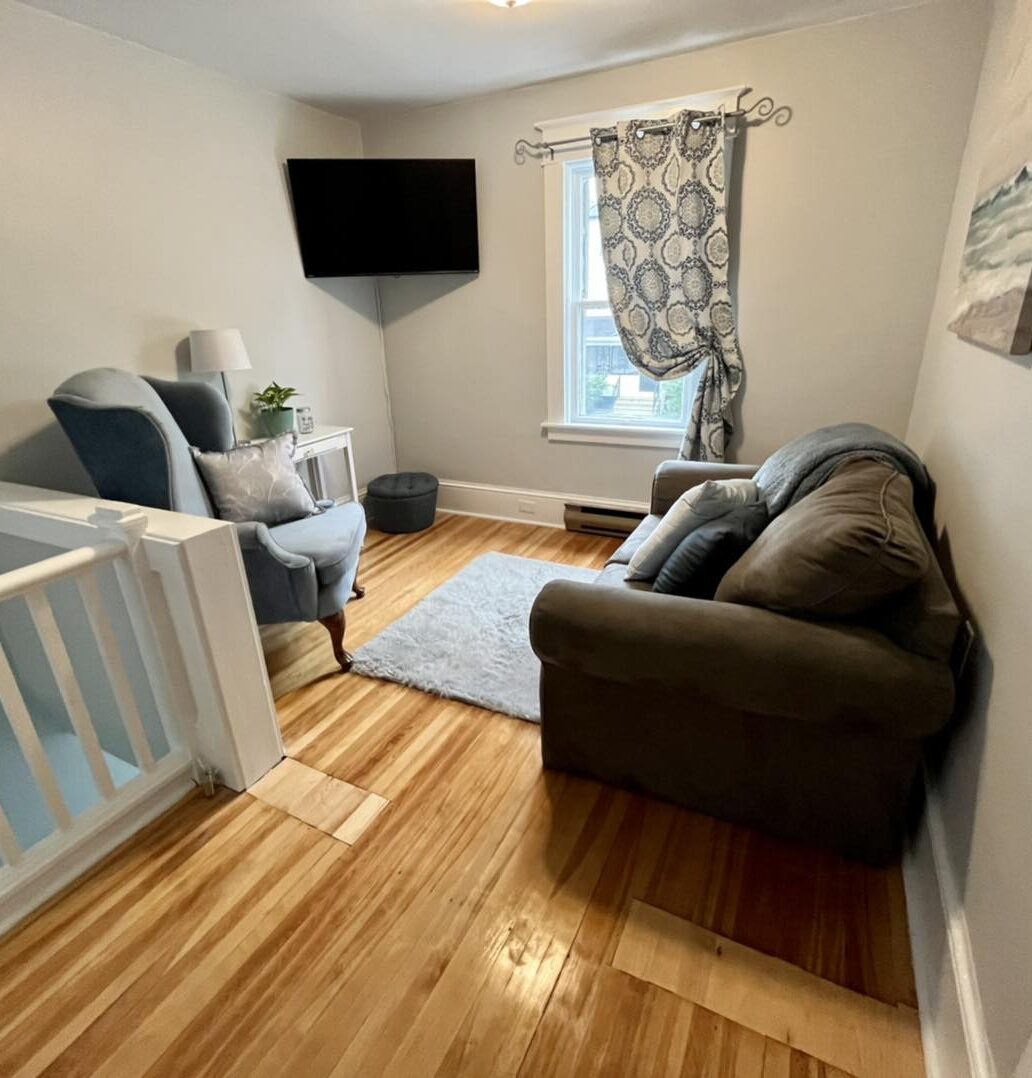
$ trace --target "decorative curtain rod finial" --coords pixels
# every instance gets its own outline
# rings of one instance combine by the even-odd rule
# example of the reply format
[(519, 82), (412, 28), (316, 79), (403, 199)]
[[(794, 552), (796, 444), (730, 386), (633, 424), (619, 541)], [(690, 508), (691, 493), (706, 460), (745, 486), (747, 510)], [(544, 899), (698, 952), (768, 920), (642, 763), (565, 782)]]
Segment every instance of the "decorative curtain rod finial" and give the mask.
[(514, 160), (517, 165), (523, 165), (528, 156), (537, 159), (546, 158), (550, 160), (554, 160), (554, 150), (551, 144), (531, 142), (522, 138), (516, 141), (514, 148)]

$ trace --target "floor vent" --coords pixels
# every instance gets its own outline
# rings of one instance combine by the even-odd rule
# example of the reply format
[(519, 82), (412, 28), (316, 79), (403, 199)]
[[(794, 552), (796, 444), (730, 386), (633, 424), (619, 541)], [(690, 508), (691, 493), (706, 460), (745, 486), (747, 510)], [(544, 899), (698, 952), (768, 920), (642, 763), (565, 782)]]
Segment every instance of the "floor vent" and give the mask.
[(566, 530), (597, 535), (624, 537), (631, 533), (643, 519), (645, 513), (619, 509), (613, 509), (584, 505), (565, 504), (564, 523)]

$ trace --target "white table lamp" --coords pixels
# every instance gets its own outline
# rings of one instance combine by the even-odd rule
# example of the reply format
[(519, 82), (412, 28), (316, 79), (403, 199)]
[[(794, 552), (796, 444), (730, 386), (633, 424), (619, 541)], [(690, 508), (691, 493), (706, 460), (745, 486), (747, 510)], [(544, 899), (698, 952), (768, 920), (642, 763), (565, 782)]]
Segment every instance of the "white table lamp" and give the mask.
[(193, 330), (189, 333), (191, 370), (197, 373), (220, 373), (225, 397), (230, 402), (225, 371), (252, 369), (251, 365), (240, 331), (236, 329)]

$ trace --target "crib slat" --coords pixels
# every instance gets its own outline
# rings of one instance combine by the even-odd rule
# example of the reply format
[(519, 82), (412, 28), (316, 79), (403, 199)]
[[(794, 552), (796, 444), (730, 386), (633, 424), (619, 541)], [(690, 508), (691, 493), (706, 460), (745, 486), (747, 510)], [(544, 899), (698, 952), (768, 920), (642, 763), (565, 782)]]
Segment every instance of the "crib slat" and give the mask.
[(46, 801), (57, 827), (61, 830), (67, 830), (71, 825), (72, 819), (59, 787), (58, 783), (16, 681), (5, 651), (0, 646), (0, 701), (34, 778)]
[(88, 616), (111, 686), (120, 714), (139, 767), (146, 772), (154, 767), (154, 757), (142, 723), (142, 719), (116, 636), (102, 596), (96, 570), (91, 570), (78, 578), (78, 583)]
[(74, 730), (81, 744), (98, 790), (105, 800), (115, 795), (115, 787), (67, 651), (56, 622), (48, 597), (43, 588), (26, 594), (25, 599)]
[(1, 805), (0, 807), (0, 855), (8, 866), (17, 865), (21, 859), (21, 848)]

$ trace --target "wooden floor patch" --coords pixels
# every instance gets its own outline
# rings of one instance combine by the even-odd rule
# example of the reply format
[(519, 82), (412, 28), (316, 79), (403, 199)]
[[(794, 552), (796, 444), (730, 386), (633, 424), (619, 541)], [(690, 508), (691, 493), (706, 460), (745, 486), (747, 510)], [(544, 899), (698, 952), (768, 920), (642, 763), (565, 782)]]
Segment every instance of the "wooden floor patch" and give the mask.
[(614, 967), (675, 994), (739, 1024), (861, 1078), (916, 1078), (924, 1073), (918, 1016), (911, 1008), (886, 1004), (852, 991), (640, 901), (633, 901), (613, 959)]
[(248, 791), (252, 796), (313, 826), (349, 845), (356, 843), (389, 803), (386, 799), (287, 757)]

